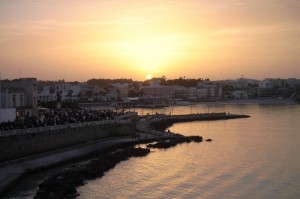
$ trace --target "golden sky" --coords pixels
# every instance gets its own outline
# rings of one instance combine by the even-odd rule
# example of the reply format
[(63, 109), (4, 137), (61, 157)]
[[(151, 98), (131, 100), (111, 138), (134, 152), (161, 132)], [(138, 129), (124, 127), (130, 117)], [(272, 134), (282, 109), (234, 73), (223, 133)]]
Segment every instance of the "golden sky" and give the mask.
[(53, 80), (64, 79), (68, 81), (85, 81), (91, 78), (131, 78), (135, 80), (144, 80), (148, 74), (157, 77), (164, 75), (170, 79), (185, 76), (189, 78), (232, 79), (238, 78), (242, 75), (246, 77), (260, 79), (271, 77), (285, 78), (290, 77), (300, 78), (300, 0), (150, 0), (22, 0), (0, 0), (0, 70), (2, 78), (36, 77), (43, 80)]

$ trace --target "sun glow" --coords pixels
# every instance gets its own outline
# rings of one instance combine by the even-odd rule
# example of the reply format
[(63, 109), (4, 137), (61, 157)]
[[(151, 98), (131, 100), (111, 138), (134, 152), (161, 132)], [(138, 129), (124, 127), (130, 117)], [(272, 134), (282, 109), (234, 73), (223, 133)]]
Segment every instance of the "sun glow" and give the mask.
[(135, 68), (143, 72), (155, 74), (163, 72), (165, 67), (168, 67), (173, 61), (178, 49), (178, 40), (171, 36), (162, 36), (160, 35), (154, 36), (149, 35), (138, 38), (130, 40), (124, 40), (118, 44), (118, 50), (119, 54), (132, 62)]
[(146, 77), (147, 81), (148, 80), (152, 79), (152, 76), (148, 74)]
[(62, 79), (62, 73), (65, 79), (75, 81), (85, 81), (92, 78), (128, 78), (144, 80), (149, 73), (154, 77), (160, 77), (165, 75), (169, 78), (176, 78), (186, 76), (190, 78), (234, 79), (241, 74), (260, 79), (271, 76), (278, 77), (299, 77), (299, 53), (300, 18), (294, 14), (298, 13), (299, 1), (293, 0), (277, 0), (275, 4), (272, 0), (254, 0), (250, 1), (232, 0), (201, 1), (197, 0), (181, 1), (135, 0), (113, 1), (35, 1), (0, 1), (0, 70), (6, 79), (19, 78), (20, 74), (15, 71), (24, 71), (26, 76), (32, 76), (45, 80), (53, 80)]

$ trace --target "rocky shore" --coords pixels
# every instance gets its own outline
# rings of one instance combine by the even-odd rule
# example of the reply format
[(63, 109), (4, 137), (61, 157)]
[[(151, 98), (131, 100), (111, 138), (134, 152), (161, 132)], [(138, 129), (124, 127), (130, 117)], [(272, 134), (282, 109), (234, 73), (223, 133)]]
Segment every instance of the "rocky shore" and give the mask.
[(176, 144), (184, 143), (188, 143), (192, 142), (192, 141), (197, 143), (202, 142), (203, 138), (200, 136), (179, 136), (172, 139), (168, 139), (163, 141), (157, 142), (153, 144), (149, 144), (148, 143), (147, 148), (156, 148), (163, 149), (172, 147), (178, 145)]
[[(201, 142), (203, 139), (199, 136), (184, 136), (178, 135), (171, 138), (166, 139), (162, 139), (156, 140), (154, 144), (148, 144), (146, 148), (136, 148), (132, 147), (120, 149), (116, 150), (117, 151), (102, 154), (96, 158), (73, 166), (55, 174), (49, 177), (43, 182), (39, 185), (39, 189), (36, 194), (34, 198), (37, 199), (55, 199), (76, 198), (79, 194), (76, 189), (76, 187), (84, 185), (84, 182), (87, 180), (98, 178), (103, 176), (105, 172), (115, 167), (119, 162), (127, 160), (132, 157), (140, 157), (145, 156), (150, 153), (150, 148), (167, 148), (175, 146), (180, 143)], [(149, 139), (148, 143), (151, 141)]]

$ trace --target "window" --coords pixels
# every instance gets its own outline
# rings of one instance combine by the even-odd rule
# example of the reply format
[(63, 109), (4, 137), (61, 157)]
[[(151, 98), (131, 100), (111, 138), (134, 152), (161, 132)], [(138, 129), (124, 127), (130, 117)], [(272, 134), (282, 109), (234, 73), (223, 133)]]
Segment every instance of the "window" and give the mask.
[(23, 95), (20, 95), (20, 106), (23, 107), (24, 106), (24, 102), (23, 99), (24, 101)]
[(16, 107), (16, 95), (12, 95), (12, 105), (13, 103), (12, 107)]

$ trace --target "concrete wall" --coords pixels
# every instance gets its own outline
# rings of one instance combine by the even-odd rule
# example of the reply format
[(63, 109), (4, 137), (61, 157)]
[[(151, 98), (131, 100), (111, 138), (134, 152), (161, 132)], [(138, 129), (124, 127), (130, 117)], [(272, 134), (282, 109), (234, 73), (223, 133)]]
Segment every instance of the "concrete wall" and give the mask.
[(19, 131), (10, 132), (10, 135), (4, 135), (0, 136), (0, 162), (6, 161), (40, 153), (75, 145), (103, 138), (112, 136), (129, 135), (134, 132), (134, 126), (129, 121), (117, 122), (106, 122), (97, 124), (93, 123), (94, 124), (87, 123), (83, 124), (64, 127), (58, 126), (55, 130), (55, 126), (51, 127), (45, 127), (38, 129), (28, 129), (22, 132), (18, 130)]

